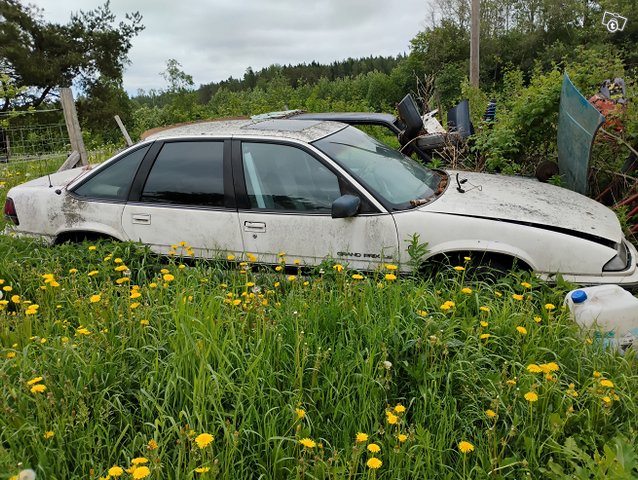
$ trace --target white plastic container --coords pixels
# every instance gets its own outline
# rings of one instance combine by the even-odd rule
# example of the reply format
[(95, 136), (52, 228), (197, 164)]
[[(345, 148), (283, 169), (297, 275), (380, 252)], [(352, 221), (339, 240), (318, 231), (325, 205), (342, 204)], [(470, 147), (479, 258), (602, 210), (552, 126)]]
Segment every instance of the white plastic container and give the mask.
[(634, 343), (638, 338), (638, 299), (618, 285), (600, 285), (602, 286), (589, 287), (573, 290), (566, 295), (565, 302), (577, 324), (585, 329), (598, 331), (601, 337), (605, 339), (605, 343), (614, 345), (624, 348)]

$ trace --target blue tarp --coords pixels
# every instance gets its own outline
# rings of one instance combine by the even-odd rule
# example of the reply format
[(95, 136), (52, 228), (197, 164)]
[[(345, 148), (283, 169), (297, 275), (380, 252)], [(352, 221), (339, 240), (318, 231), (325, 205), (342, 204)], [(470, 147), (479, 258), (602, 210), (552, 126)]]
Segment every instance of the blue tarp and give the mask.
[(605, 120), (604, 116), (594, 107), (587, 100), (575, 87), (565, 71), (560, 99), (558, 134), (557, 142), (559, 171), (566, 187), (582, 194), (587, 194), (589, 162), (594, 139), (598, 130)]

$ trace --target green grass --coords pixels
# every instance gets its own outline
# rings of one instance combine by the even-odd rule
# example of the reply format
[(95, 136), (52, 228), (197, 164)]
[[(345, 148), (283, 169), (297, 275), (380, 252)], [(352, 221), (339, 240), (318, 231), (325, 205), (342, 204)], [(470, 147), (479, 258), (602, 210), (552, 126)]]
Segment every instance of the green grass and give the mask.
[[(53, 248), (18, 239), (0, 236), (0, 270), (5, 304), (0, 315), (0, 479), (9, 478), (23, 468), (33, 468), (42, 479), (103, 478), (114, 465), (128, 468), (135, 457), (146, 457), (151, 478), (287, 479), (292, 478), (566, 478), (634, 478), (638, 475), (637, 420), (638, 373), (635, 354), (619, 355), (581, 333), (561, 307), (565, 291), (520, 274), (490, 284), (473, 281), (467, 270), (442, 272), (432, 278), (385, 279), (385, 270), (356, 281), (349, 270), (339, 272), (326, 263), (323, 273), (294, 277), (220, 261), (183, 264), (181, 259), (161, 260), (136, 245), (110, 243), (65, 245)], [(367, 467), (366, 461), (373, 456), (365, 447), (374, 441), (382, 449), (374, 455), (384, 463), (377, 471)], [(212, 444), (200, 449), (195, 440), (203, 432), (215, 436)], [(46, 390), (38, 394), (27, 382), (39, 376)], [(463, 455), (457, 444), (470, 441), (475, 450)], [(528, 372), (530, 364), (542, 365), (549, 373)], [(358, 431), (370, 436), (367, 442), (355, 443)], [(534, 391), (539, 399), (530, 403), (523, 395)], [(299, 443), (306, 437), (316, 443), (312, 449)], [(193, 472), (197, 467), (210, 467), (208, 473)], [(125, 264), (129, 272), (114, 269)], [(151, 438), (158, 448), (148, 449)], [(548, 371), (552, 361), (559, 370)]]

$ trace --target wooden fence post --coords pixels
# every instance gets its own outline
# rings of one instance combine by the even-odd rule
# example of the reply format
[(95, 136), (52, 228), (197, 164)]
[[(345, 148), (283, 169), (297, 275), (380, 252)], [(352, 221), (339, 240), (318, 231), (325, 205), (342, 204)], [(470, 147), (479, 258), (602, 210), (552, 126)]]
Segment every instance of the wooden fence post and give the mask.
[(60, 88), (60, 97), (65, 121), (71, 144), (72, 150), (78, 152), (80, 157), (79, 160), (82, 165), (88, 165), (88, 156), (84, 144), (73, 97), (72, 92), (70, 88)]

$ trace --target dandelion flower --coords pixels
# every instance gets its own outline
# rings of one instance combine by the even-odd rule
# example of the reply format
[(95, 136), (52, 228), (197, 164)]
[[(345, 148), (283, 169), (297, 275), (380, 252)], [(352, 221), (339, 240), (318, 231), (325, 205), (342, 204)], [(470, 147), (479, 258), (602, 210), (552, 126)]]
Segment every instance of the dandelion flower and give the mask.
[(535, 364), (531, 364), (527, 366), (527, 368), (528, 372), (533, 373), (543, 373), (543, 370), (539, 365)]
[(171, 274), (167, 273), (162, 276), (164, 277), (162, 277), (165, 282), (170, 282), (174, 280), (174, 276)]
[(304, 447), (310, 449), (316, 447), (316, 442), (309, 438), (304, 438), (298, 441)]
[(154, 439), (150, 439), (147, 444), (147, 449), (151, 451), (155, 450), (158, 448), (158, 444)]
[(488, 333), (484, 333), (478, 336), (482, 340), (486, 340), (490, 338), (491, 336), (492, 335)]
[(392, 412), (388, 411), (386, 413), (386, 418), (388, 423), (392, 425), (397, 424), (399, 417), (393, 414)]
[(90, 277), (96, 276), (99, 272), (96, 270), (92, 270), (94, 271), (90, 271), (87, 275)]
[(132, 474), (133, 478), (137, 480), (145, 478), (149, 476), (151, 472), (149, 468), (145, 466), (143, 466), (135, 469)]
[(297, 278), (298, 277), (294, 275), (290, 275), (287, 277), (288, 281), (292, 282), (296, 280)]
[(512, 297), (514, 300), (521, 301), (524, 299), (524, 296), (519, 294), (512, 294)]
[(554, 304), (548, 303), (544, 305), (544, 308), (549, 311), (551, 311), (555, 309), (556, 308)]
[(479, 323), (482, 328), (486, 328), (490, 325), (489, 324), (487, 321), (481, 320)]
[(202, 433), (195, 438), (196, 443), (200, 449), (206, 448), (208, 446), (213, 442), (214, 438), (211, 434), (207, 433)]
[(398, 413), (402, 413), (405, 412), (406, 408), (403, 405), (399, 403), (394, 408), (394, 412)]
[(43, 384), (37, 384), (33, 386), (30, 388), (31, 393), (42, 393), (48, 388)]
[(43, 435), (44, 439), (48, 440), (49, 439), (51, 438), (56, 434), (52, 431), (45, 431)]
[(506, 382), (507, 385), (512, 386), (517, 384), (516, 380), (514, 379), (508, 379)]
[(197, 473), (205, 473), (210, 471), (210, 467), (198, 467), (193, 470)]
[(600, 378), (602, 374), (600, 372), (596, 371), (593, 372), (593, 377), (596, 378)]
[(144, 326), (148, 326), (150, 324), (149, 320), (145, 319), (141, 319), (140, 321), (140, 325)]
[(464, 287), (461, 291), (463, 293), (467, 295), (471, 294), (472, 293), (472, 289), (468, 287)]
[(485, 413), (488, 418), (492, 418), (496, 417), (496, 413), (491, 409), (487, 409)]
[(386, 281), (393, 281), (397, 279), (397, 277), (396, 275), (391, 273), (386, 273), (384, 277)]
[(467, 441), (462, 441), (458, 443), (458, 448), (461, 453), (466, 454), (471, 452), (475, 449), (474, 445)]
[(372, 443), (367, 446), (367, 450), (371, 452), (372, 453), (378, 453), (381, 449), (379, 445), (375, 443)]
[(362, 280), (364, 279), (363, 275), (359, 274), (353, 274), (352, 277), (354, 280)]
[(88, 250), (90, 251), (94, 251), (98, 248), (96, 246), (92, 245), (88, 247)]
[(333, 267), (334, 270), (338, 272), (342, 272), (344, 270), (344, 266), (340, 264), (335, 264)]
[(408, 436), (405, 434), (399, 434), (398, 433), (397, 438), (400, 443), (404, 443), (406, 440), (407, 442)]
[(612, 400), (609, 396), (605, 396), (601, 398), (603, 399), (602, 400), (607, 404), (611, 404)]
[(304, 418), (306, 414), (305, 410), (300, 408), (296, 408), (295, 411), (298, 419), (302, 419)]
[(460, 272), (465, 270), (465, 267), (461, 266), (455, 266), (453, 267), (455, 271), (459, 271)]
[(371, 458), (367, 460), (366, 464), (369, 468), (374, 470), (378, 469), (382, 466), (383, 462), (379, 459), (375, 457), (371, 457)]
[(540, 316), (534, 316), (533, 318), (534, 322), (539, 323), (543, 320), (542, 319)]
[(482, 312), (488, 313), (490, 312), (490, 308), (486, 306), (482, 306), (478, 309)]
[(236, 257), (235, 256), (235, 255), (230, 254), (228, 255), (227, 256), (227, 260), (230, 261), (234, 261)]
[(117, 477), (121, 476), (124, 472), (124, 471), (121, 467), (117, 466), (112, 466), (108, 471), (108, 475), (111, 477)]
[(148, 459), (144, 457), (136, 457), (130, 462), (134, 465), (142, 465), (148, 463)]
[(8, 359), (12, 359), (16, 357), (16, 352), (12, 351), (8, 352), (7, 351), (6, 358)]
[(614, 383), (610, 380), (606, 379), (602, 379), (599, 384), (603, 387), (609, 388), (613, 388), (614, 387)]
[(43, 379), (43, 377), (39, 376), (28, 381), (27, 384), (29, 386), (33, 385), (42, 381)]
[(97, 294), (95, 294), (91, 296), (89, 300), (90, 300), (90, 303), (96, 303), (100, 301), (101, 299), (101, 295)]
[(368, 436), (367, 434), (362, 432), (358, 432), (355, 437), (355, 442), (358, 443), (362, 443), (367, 441), (369, 437)]
[(550, 363), (541, 364), (540, 367), (544, 373), (546, 373), (555, 372), (560, 370), (560, 368), (558, 364), (554, 362), (548, 362)]
[(538, 399), (538, 395), (534, 392), (530, 392), (532, 391), (528, 392), (524, 395), (525, 400), (526, 400), (531, 403), (536, 402)]
[(13, 290), (11, 286), (5, 286), (1, 289), (4, 290), (2, 291), (9, 292)]
[(525, 327), (521, 326), (517, 326), (516, 329), (521, 335), (526, 335), (527, 333), (527, 329)]

